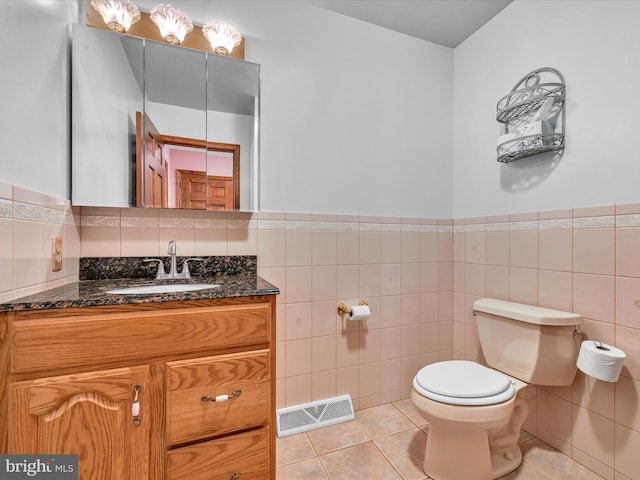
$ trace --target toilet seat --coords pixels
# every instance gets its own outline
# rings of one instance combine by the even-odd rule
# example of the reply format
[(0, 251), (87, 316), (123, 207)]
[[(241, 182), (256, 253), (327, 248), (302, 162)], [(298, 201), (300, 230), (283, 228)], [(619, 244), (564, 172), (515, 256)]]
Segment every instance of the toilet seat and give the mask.
[(414, 377), (413, 386), (418, 393), (425, 397), (440, 402), (455, 405), (462, 405), (477, 406), (497, 404), (511, 399), (515, 394), (515, 385), (507, 376), (474, 362), (461, 360), (450, 360), (431, 364), (424, 367)]

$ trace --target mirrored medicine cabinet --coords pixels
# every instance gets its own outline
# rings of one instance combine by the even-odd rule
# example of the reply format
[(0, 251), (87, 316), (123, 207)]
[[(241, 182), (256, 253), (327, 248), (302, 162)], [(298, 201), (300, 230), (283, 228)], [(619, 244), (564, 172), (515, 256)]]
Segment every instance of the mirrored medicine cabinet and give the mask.
[(80, 206), (166, 208), (181, 208), (211, 210), (258, 211), (260, 66), (249, 62), (75, 24), (73, 30), (72, 101), (72, 204)]

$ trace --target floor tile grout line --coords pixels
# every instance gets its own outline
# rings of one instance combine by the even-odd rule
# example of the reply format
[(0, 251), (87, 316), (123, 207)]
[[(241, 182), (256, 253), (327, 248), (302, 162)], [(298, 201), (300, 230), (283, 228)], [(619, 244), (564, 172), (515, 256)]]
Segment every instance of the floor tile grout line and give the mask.
[(392, 402), (391, 405), (392, 405), (406, 418), (418, 428), (422, 429), (423, 426), (428, 426), (428, 423), (421, 425), (418, 424), (404, 412), (394, 403), (398, 403), (396, 402)]
[(324, 474), (327, 479), (328, 480), (332, 480), (332, 478), (329, 472), (326, 467), (326, 466), (322, 460), (321, 455), (318, 455), (316, 458), (321, 467)]
[(309, 432), (304, 432), (312, 446), (315, 453), (316, 451), (316, 456), (320, 456), (349, 448), (353, 446), (359, 445), (367, 442), (372, 440), (371, 439), (365, 430), (357, 422), (355, 418), (353, 420), (355, 425), (359, 426), (358, 427), (367, 439), (367, 441), (363, 441), (348, 445), (321, 453), (317, 449), (312, 440), (310, 436), (307, 433)]
[(382, 456), (385, 460), (393, 469), (398, 475), (400, 479), (405, 480), (406, 480), (404, 476), (402, 474), (391, 461), (384, 453), (381, 449), (375, 442), (374, 440), (370, 440), (372, 444)]
[(320, 455), (310, 436), (309, 437), (308, 432), (304, 432), (305, 437), (309, 443), (317, 458)]
[[(378, 450), (399, 475), (403, 480), (407, 480), (406, 478), (395, 465), (391, 459), (382, 449), (376, 442), (375, 440), (370, 440)], [(419, 427), (415, 427), (401, 432), (397, 432), (384, 437), (379, 437), (379, 439), (387, 438), (394, 435), (407, 432), (414, 430), (423, 431)], [(426, 473), (424, 478), (427, 478)]]
[[(307, 441), (313, 451), (314, 455), (309, 457), (300, 458), (281, 465), (277, 465), (277, 468), (291, 465), (305, 461), (313, 458), (317, 458), (319, 455), (313, 443), (307, 433), (308, 432), (300, 432), (304, 437)], [(281, 439), (295, 436), (297, 434), (292, 434), (294, 435), (290, 435), (283, 437), (277, 437), (277, 439)], [(277, 449), (277, 441), (276, 443), (276, 451)]]

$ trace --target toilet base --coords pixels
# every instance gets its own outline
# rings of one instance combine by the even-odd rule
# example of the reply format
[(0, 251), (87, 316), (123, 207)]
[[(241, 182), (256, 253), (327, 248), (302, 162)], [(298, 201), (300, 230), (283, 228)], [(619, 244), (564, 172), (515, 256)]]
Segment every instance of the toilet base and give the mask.
[(516, 380), (516, 394), (511, 400), (499, 404), (476, 407), (450, 405), (431, 400), (421, 395), (414, 389), (411, 395), (412, 403), (416, 409), (430, 424), (423, 466), (424, 472), (433, 480), (495, 480), (518, 468), (522, 461), (522, 454), (517, 444), (521, 427), (527, 415), (528, 405), (525, 396), (526, 384)]
[(435, 480), (494, 480), (505, 475), (519, 467), (522, 460), (522, 454), (518, 446), (514, 445), (499, 453), (490, 451), (488, 438), (486, 430), (461, 430), (455, 433), (448, 430), (445, 435), (441, 435), (436, 426), (432, 424), (429, 431), (423, 468), (424, 472), (431, 478)]
[(500, 454), (492, 454), (492, 465), (494, 473), (501, 477), (509, 473), (518, 468), (522, 461), (522, 453), (519, 447), (515, 445), (504, 452)]

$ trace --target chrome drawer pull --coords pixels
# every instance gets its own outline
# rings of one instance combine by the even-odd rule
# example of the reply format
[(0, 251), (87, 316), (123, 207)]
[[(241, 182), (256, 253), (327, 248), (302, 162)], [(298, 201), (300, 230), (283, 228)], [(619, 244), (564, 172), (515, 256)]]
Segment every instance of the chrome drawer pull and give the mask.
[(239, 472), (235, 472), (231, 475), (230, 480), (234, 480), (238, 479), (241, 475), (241, 473)]
[[(231, 398), (239, 396), (243, 392), (239, 389), (235, 389), (232, 393), (227, 395), (225, 394), (223, 395), (213, 396), (206, 394), (201, 397), (201, 401), (204, 402), (210, 401), (213, 402), (223, 402), (228, 400)], [(237, 478), (236, 476), (231, 478)], [(239, 477), (239, 472), (238, 475)]]

